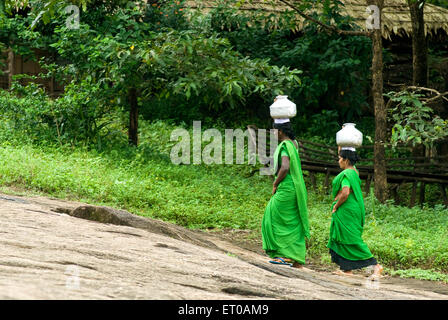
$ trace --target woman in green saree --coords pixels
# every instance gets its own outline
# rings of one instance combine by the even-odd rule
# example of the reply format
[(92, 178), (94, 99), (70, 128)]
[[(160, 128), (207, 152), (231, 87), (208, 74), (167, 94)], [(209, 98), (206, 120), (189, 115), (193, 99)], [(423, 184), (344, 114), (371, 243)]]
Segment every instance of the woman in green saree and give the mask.
[(362, 239), (363, 228), (365, 220), (365, 210), (359, 174), (355, 166), (354, 166), (358, 158), (354, 148), (342, 148), (339, 153), (339, 167), (344, 170), (333, 180), (333, 193), (334, 201), (332, 207), (332, 217), (330, 229), (330, 238), (327, 246), (329, 249), (332, 261), (340, 266), (340, 273), (346, 275), (353, 275), (352, 270), (359, 269), (370, 266), (374, 266), (374, 271), (371, 277), (372, 280), (378, 279), (383, 269), (381, 265), (379, 265), (367, 246)]
[(307, 205), (307, 193), (302, 173), (297, 143), (289, 121), (284, 123), (274, 123), (274, 128), (279, 141), (280, 142), (274, 154), (274, 167), (276, 179), (273, 184), (272, 196), (265, 210), (262, 222), (262, 234), (263, 248), (268, 256), (272, 258), (271, 263), (288, 265), (299, 268), (302, 268), (305, 263), (305, 255), (306, 251), (305, 238), (310, 238)]

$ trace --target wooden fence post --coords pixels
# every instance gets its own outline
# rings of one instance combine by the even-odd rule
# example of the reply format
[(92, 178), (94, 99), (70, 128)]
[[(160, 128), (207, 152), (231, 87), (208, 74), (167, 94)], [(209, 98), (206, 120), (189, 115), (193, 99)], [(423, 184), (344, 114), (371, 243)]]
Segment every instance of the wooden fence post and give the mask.
[(13, 78), (14, 73), (15, 75), (15, 57), (14, 52), (12, 48), (11, 47), (8, 51), (8, 89), (11, 89)]
[(327, 169), (325, 178), (324, 187), (325, 193), (327, 193), (328, 195), (329, 189), (329, 182), (330, 170), (329, 168), (325, 168)]
[(314, 172), (310, 171), (309, 170), (309, 174), (312, 186), (314, 190), (317, 190), (316, 178)]
[(394, 200), (395, 205), (399, 205), (400, 204), (400, 200), (398, 192), (398, 187), (399, 189), (400, 184), (396, 184), (391, 187), (391, 194)]
[(368, 194), (369, 194), (370, 190), (370, 187), (372, 179), (372, 176), (369, 172), (366, 182), (365, 189), (365, 193)]
[(412, 189), (410, 202), (409, 207), (411, 208), (415, 205), (416, 191), (417, 185), (417, 181), (414, 181), (413, 184)]
[(448, 207), (448, 200), (447, 195), (445, 189), (445, 185), (443, 184), (439, 184), (440, 190), (441, 192), (444, 205)]
[(422, 208), (425, 200), (425, 187), (426, 183), (424, 182), (420, 182), (420, 192), (419, 199), (420, 205)]

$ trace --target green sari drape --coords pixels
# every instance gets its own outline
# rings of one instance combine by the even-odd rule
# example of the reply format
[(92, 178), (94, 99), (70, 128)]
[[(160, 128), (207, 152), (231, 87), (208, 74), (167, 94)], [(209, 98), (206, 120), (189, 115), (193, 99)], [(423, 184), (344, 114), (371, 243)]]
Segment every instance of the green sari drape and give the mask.
[[(339, 174), (333, 181), (332, 188), (332, 194), (334, 199), (341, 189), (341, 184), (344, 177), (349, 180), (351, 191), (347, 199), (337, 210), (332, 216), (330, 231), (330, 238), (327, 247), (331, 249), (345, 259), (355, 261), (360, 260), (364, 260), (374, 257), (362, 239), (363, 230), (365, 219), (365, 210), (363, 197), (361, 187), (361, 181), (355, 170), (351, 169), (346, 169)], [(332, 207), (337, 203), (334, 200)]]
[(305, 238), (310, 238), (307, 204), (307, 194), (302, 172), (299, 155), (297, 150), (292, 141), (284, 140), (277, 148), (274, 154), (274, 169), (277, 174), (277, 167), (281, 164), (281, 155), (282, 151), (286, 151), (290, 159), (290, 169), (288, 173), (280, 183), (275, 194), (271, 198), (265, 210), (262, 222), (262, 234), (263, 248), (270, 258), (279, 257), (288, 258), (305, 265), (305, 255), (306, 251), (305, 242)]

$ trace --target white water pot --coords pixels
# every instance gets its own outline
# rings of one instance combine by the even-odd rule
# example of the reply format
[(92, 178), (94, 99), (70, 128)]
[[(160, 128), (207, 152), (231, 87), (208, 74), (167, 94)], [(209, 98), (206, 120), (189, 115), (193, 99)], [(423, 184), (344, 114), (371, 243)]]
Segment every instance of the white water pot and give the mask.
[(289, 96), (277, 96), (275, 101), (270, 107), (270, 113), (271, 117), (275, 119), (282, 118), (291, 118), (295, 116), (296, 116), (296, 104), (291, 101), (287, 98)]
[(362, 146), (363, 136), (361, 132), (355, 128), (355, 124), (353, 123), (345, 123), (340, 131), (337, 132), (336, 137), (336, 141), (338, 146), (347, 147), (352, 147), (356, 148)]

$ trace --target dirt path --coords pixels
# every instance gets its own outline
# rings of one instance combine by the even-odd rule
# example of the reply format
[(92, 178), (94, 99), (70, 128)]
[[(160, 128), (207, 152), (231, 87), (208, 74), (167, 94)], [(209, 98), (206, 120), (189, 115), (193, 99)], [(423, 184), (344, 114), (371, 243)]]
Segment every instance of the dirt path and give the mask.
[[(392, 279), (384, 279), (374, 283), (363, 277), (348, 278), (325, 272), (306, 272), (285, 266), (270, 265), (266, 256), (242, 248), (215, 235), (202, 232), (195, 232), (162, 222), (134, 216), (122, 211), (91, 208), (77, 208), (83, 204), (37, 197), (33, 198), (0, 195), (0, 299), (235, 299), (448, 299), (448, 286), (431, 283)], [(79, 217), (117, 223), (113, 224), (86, 220)]]

